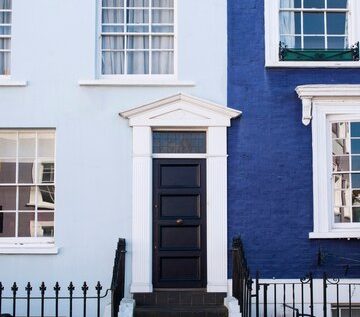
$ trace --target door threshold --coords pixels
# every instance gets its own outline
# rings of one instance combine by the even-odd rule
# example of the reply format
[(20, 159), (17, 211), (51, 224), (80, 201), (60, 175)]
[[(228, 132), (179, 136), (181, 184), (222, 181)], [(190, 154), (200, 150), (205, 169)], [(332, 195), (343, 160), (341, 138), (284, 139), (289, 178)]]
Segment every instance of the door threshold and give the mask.
[(187, 292), (196, 291), (202, 291), (206, 292), (208, 290), (205, 288), (154, 288), (154, 291), (158, 292), (162, 292), (168, 291), (166, 292), (177, 291), (189, 291)]

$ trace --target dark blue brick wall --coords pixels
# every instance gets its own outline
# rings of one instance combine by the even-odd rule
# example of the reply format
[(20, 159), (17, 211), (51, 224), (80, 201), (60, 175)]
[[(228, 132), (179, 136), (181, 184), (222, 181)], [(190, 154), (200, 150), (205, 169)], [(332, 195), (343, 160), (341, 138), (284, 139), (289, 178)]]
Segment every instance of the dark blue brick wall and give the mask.
[[(325, 253), (360, 259), (360, 240), (308, 240), (308, 234), (312, 229), (312, 166), (311, 127), (303, 126), (301, 120), (302, 113), (301, 104), (294, 90), (297, 85), (310, 84), (360, 83), (360, 71), (341, 69), (264, 69), (264, 37), (263, 0), (229, 0), (228, 5), (228, 46), (229, 50), (228, 73), (228, 105), (243, 111), (243, 118), (234, 121), (229, 133), (229, 189), (228, 193), (229, 209), (229, 242), (235, 234), (240, 234), (243, 239), (251, 271), (260, 270), (262, 277), (291, 278), (299, 277), (310, 271), (319, 272), (325, 271), (340, 276), (345, 275), (345, 264), (352, 262), (328, 256), (323, 267), (317, 265), (317, 252), (320, 246)], [(347, 276), (360, 276), (360, 266), (351, 265)]]

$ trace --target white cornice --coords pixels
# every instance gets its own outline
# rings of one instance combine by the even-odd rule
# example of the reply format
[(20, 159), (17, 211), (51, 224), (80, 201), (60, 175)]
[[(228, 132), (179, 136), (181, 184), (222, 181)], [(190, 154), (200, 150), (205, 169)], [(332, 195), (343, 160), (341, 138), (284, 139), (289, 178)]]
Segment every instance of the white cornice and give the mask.
[(360, 98), (360, 85), (356, 84), (350, 85), (334, 85), (331, 84), (327, 85), (304, 85), (296, 87), (295, 91), (297, 92), (298, 96), (302, 101), (303, 112), (302, 121), (304, 125), (309, 125), (311, 121), (312, 117), (312, 111), (314, 100), (338, 100), (355, 99)]
[(216, 112), (217, 113), (230, 118), (235, 118), (241, 116), (241, 111), (234, 109), (205, 100), (192, 96), (182, 93), (178, 93), (178, 94), (146, 104), (136, 107), (120, 113), (121, 116), (129, 119), (145, 113), (162, 107), (179, 101), (185, 101), (195, 106)]

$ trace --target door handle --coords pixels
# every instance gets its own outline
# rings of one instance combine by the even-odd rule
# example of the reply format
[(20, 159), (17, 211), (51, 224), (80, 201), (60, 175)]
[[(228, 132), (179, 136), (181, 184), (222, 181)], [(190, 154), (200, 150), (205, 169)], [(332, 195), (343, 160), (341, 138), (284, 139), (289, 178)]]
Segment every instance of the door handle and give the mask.
[(182, 225), (183, 223), (183, 219), (177, 219), (176, 222), (177, 225)]

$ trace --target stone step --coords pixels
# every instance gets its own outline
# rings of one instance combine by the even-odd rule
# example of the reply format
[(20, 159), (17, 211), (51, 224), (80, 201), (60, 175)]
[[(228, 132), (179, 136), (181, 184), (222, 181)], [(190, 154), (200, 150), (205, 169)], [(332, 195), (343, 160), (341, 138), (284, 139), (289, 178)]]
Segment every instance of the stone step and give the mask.
[(150, 306), (136, 307), (134, 313), (134, 317), (228, 317), (228, 312), (225, 306), (211, 305), (205, 306), (189, 306), (185, 307), (177, 306)]
[(179, 306), (183, 307), (186, 306), (200, 306), (217, 305), (222, 306), (224, 303), (224, 298), (226, 297), (226, 293), (209, 293), (202, 291), (157, 291), (153, 293), (140, 293), (134, 294), (134, 298), (136, 302), (136, 307), (145, 306), (160, 306), (164, 305)]

